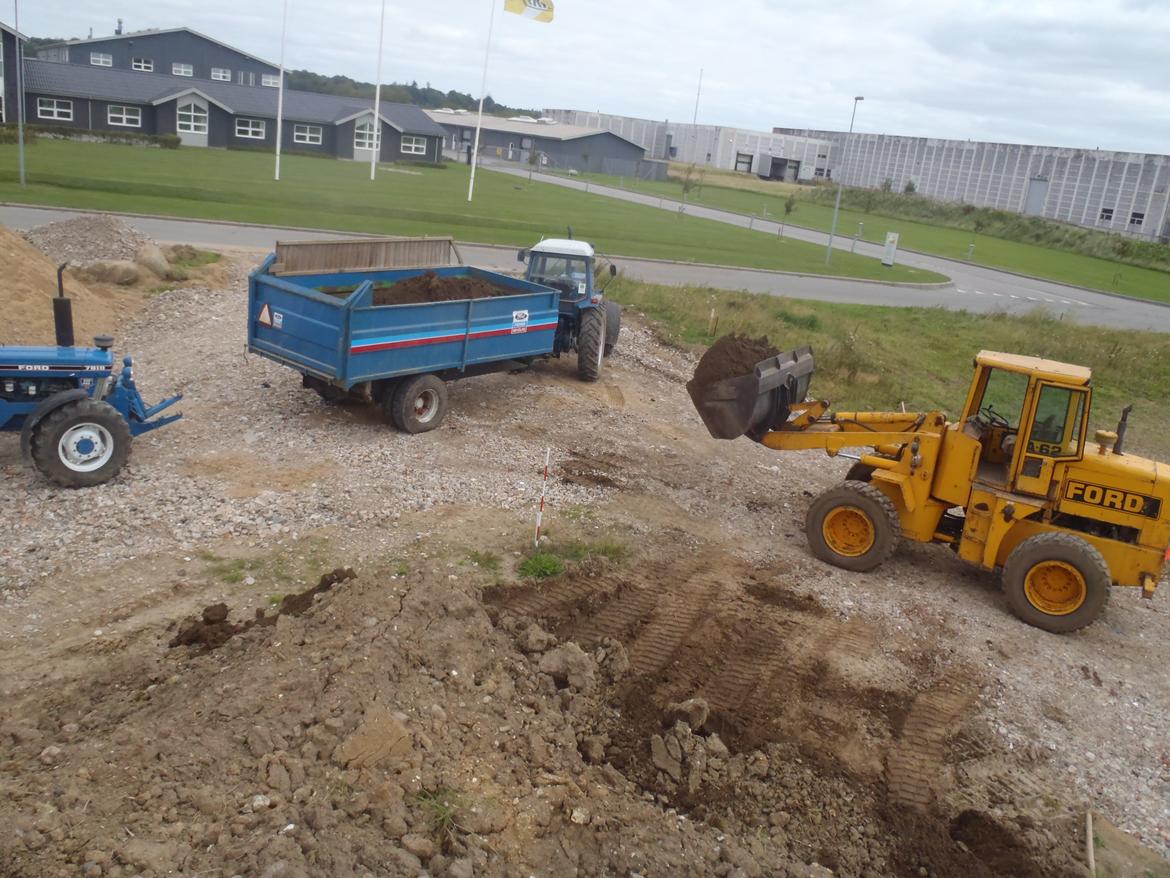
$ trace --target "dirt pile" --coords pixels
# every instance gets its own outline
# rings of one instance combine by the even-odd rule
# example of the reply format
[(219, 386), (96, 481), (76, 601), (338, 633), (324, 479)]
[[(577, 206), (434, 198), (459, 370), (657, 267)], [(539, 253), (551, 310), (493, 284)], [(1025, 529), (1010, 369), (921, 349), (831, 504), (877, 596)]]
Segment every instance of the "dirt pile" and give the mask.
[[(0, 274), (4, 278), (0, 288), (0, 311), (4, 316), (4, 325), (0, 332), (0, 344), (54, 344), (55, 339), (51, 299), (57, 292), (56, 263), (14, 232), (0, 226)], [(72, 299), (76, 342), (87, 346), (94, 335), (115, 332), (121, 319), (139, 298), (134, 293), (100, 287), (90, 288), (74, 278), (71, 271), (66, 271), (65, 292)]]
[(442, 277), (433, 272), (426, 273), (383, 287), (375, 287), (373, 294), (373, 305), (395, 305), (486, 298), (517, 294), (516, 290), (494, 285), (480, 278), (470, 276)]
[(83, 264), (99, 260), (133, 260), (143, 247), (154, 243), (122, 220), (112, 216), (96, 214), (80, 216), (41, 226), (24, 233), (24, 238), (56, 263), (67, 261)]
[(694, 386), (703, 387), (724, 380), (752, 373), (758, 362), (778, 355), (780, 351), (773, 346), (766, 337), (755, 339), (735, 333), (730, 333), (718, 339), (705, 353), (697, 364), (692, 381)]

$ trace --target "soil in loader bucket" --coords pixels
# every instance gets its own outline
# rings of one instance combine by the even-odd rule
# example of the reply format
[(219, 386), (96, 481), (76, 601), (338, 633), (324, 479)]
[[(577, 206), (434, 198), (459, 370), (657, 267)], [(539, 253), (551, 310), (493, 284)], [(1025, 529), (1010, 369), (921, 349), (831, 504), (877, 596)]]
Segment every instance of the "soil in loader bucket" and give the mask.
[(757, 339), (730, 333), (716, 341), (700, 360), (687, 389), (693, 403), (709, 432), (714, 438), (733, 439), (745, 435), (758, 439), (769, 430), (777, 428), (787, 420), (792, 405), (805, 400), (814, 367), (812, 348), (806, 346), (782, 353), (764, 337)]

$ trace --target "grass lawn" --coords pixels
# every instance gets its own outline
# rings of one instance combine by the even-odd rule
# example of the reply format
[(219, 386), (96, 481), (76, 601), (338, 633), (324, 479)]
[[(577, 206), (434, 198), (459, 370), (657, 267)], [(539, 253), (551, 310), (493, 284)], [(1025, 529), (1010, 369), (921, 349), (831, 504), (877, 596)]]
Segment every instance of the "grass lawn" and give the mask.
[(717, 309), (719, 334), (733, 331), (766, 336), (782, 350), (811, 343), (817, 359), (810, 394), (832, 400), (837, 411), (896, 410), (903, 401), (909, 410), (941, 409), (955, 418), (963, 406), (971, 378), (973, 357), (983, 349), (1038, 356), (1088, 366), (1095, 372), (1091, 430), (1115, 428), (1123, 405), (1134, 403), (1126, 445), (1134, 452), (1170, 461), (1170, 335), (1098, 328), (1058, 320), (1039, 312), (1026, 316), (988, 315), (929, 308), (899, 308), (814, 302), (745, 293), (641, 284), (620, 277), (607, 288), (608, 295), (654, 320), (668, 339), (697, 350), (715, 340), (707, 335), (711, 307)]
[[(1008, 270), (1092, 288), (1166, 302), (1170, 302), (1170, 274), (1111, 261), (1008, 240), (969, 231), (841, 209), (837, 229), (840, 236), (851, 239), (863, 223), (861, 239), (881, 244), (889, 230), (900, 233), (900, 247), (966, 261), (969, 245), (975, 243), (972, 263)], [(785, 219), (784, 202), (797, 187), (750, 178), (757, 185), (731, 188), (724, 175), (709, 175), (700, 187), (697, 174), (693, 188), (687, 193), (687, 201), (780, 221)], [(580, 178), (681, 201), (684, 188), (679, 180), (647, 181), (584, 173)], [(827, 232), (831, 227), (833, 207), (802, 200), (798, 192), (797, 208), (787, 217), (790, 223)]]
[(183, 148), (172, 150), (44, 139), (27, 149), (28, 188), (17, 185), (16, 146), (0, 146), (0, 200), (26, 203), (387, 234), (455, 236), (458, 240), (527, 246), (545, 237), (562, 236), (570, 225), (576, 237), (590, 241), (605, 253), (896, 281), (933, 282), (946, 279), (933, 273), (901, 266), (883, 267), (878, 260), (845, 254), (835, 257), (831, 273), (824, 264), (824, 248), (693, 217), (670, 214), (651, 208), (481, 170), (477, 176), (475, 202), (467, 204), (468, 168), (464, 165), (435, 168), (380, 168), (376, 182), (370, 183), (366, 164), (290, 155), (282, 159), (282, 182), (272, 181), (273, 157), (267, 153)]

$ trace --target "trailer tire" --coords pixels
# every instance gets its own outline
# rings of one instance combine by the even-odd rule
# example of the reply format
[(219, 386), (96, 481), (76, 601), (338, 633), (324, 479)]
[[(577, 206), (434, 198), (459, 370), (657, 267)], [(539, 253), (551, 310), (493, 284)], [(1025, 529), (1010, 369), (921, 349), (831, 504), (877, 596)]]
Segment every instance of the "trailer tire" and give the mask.
[(890, 557), (897, 545), (901, 532), (900, 518), (892, 501), (877, 487), (858, 481), (848, 481), (843, 485), (830, 489), (815, 499), (806, 516), (806, 533), (812, 553), (822, 561), (856, 572), (867, 572), (877, 567)]
[(577, 344), (578, 374), (581, 380), (590, 382), (597, 381), (600, 377), (606, 339), (606, 318), (602, 308), (590, 308), (581, 313)]
[(106, 402), (88, 399), (65, 404), (47, 416), (36, 426), (31, 443), (32, 458), (37, 469), (54, 484), (69, 488), (91, 487), (109, 481), (122, 469), (129, 457), (131, 442), (130, 427), (119, 412)]
[(621, 329), (621, 308), (616, 302), (605, 301), (606, 317), (606, 334), (604, 346), (604, 356), (609, 358), (617, 344)]
[(1052, 532), (1030, 537), (1019, 544), (1008, 557), (1002, 572), (1002, 583), (1009, 606), (1014, 614), (1024, 622), (1052, 633), (1067, 633), (1090, 625), (1103, 611), (1108, 599), (1112, 578), (1107, 562), (1098, 550), (1082, 538), (1070, 533)]
[(391, 393), (386, 394), (383, 401), (384, 410), (388, 418), (398, 429), (411, 434), (426, 432), (441, 426), (447, 413), (448, 397), (446, 385), (437, 375), (428, 373), (404, 378)]

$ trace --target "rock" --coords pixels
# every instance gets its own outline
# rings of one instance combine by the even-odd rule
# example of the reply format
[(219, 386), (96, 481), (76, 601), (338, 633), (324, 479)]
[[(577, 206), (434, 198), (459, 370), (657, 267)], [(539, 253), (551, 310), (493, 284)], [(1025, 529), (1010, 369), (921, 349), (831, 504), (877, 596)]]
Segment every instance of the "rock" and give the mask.
[(433, 841), (426, 836), (415, 833), (410, 833), (401, 837), (401, 844), (404, 849), (421, 860), (428, 859), (435, 854), (435, 846)]
[[(218, 603), (204, 608), (202, 612), (202, 619), (205, 624), (218, 624), (227, 620), (229, 610), (226, 603)], [(263, 754), (253, 754), (258, 756)]]
[(474, 878), (474, 868), (472, 859), (466, 857), (453, 860), (448, 866), (447, 871), (448, 878)]
[(651, 753), (652, 763), (659, 769), (665, 772), (676, 782), (680, 780), (682, 775), (682, 769), (681, 762), (671, 755), (662, 736), (656, 734), (651, 737)]
[(608, 735), (590, 735), (584, 737), (579, 745), (579, 749), (586, 762), (596, 765), (604, 763), (606, 755), (606, 746), (609, 742)]
[(541, 628), (537, 623), (531, 622), (521, 631), (517, 639), (517, 643), (521, 650), (527, 653), (537, 653), (545, 651), (556, 645), (556, 638)]
[(413, 744), (409, 730), (386, 707), (376, 706), (367, 711), (365, 719), (359, 727), (337, 747), (333, 755), (335, 761), (349, 768), (372, 768), (381, 765), (399, 765), (408, 762), (413, 749)]
[(100, 260), (88, 264), (83, 272), (94, 281), (119, 285), (131, 285), (139, 281), (140, 273), (138, 267), (134, 262), (127, 260)]
[[(255, 757), (259, 758), (268, 754), (275, 748), (270, 734), (263, 728), (255, 726), (247, 732), (246, 743), (250, 753)], [(203, 620), (211, 624), (224, 621), (227, 615), (226, 605), (221, 604), (216, 606), (223, 607), (223, 616), (213, 621), (208, 618), (209, 611), (213, 610), (217, 607), (209, 607), (204, 610)]]
[(283, 859), (279, 859), (272, 863), (260, 874), (260, 878), (309, 878), (308, 874), (303, 867), (300, 866)]
[(287, 769), (278, 761), (274, 760), (269, 764), (266, 779), (268, 786), (278, 791), (285, 793), (291, 792), (292, 785)]
[(538, 666), (540, 671), (551, 676), (558, 687), (575, 689), (582, 692), (590, 692), (596, 687), (595, 665), (591, 658), (575, 643), (569, 642), (547, 652), (542, 656)]
[(587, 825), (590, 821), (592, 816), (588, 810), (582, 807), (578, 807), (573, 809), (570, 815), (571, 822), (578, 825)]
[(137, 264), (149, 270), (161, 278), (167, 277), (170, 272), (170, 266), (161, 249), (155, 244), (150, 243), (142, 246), (138, 251), (135, 257)]
[(709, 754), (714, 757), (723, 759), (727, 759), (730, 754), (728, 749), (717, 734), (711, 734), (706, 740), (706, 747)]
[(606, 638), (602, 640), (603, 657), (600, 662), (600, 669), (603, 676), (608, 682), (617, 682), (630, 670), (630, 663), (624, 645), (619, 641), (612, 638)]
[(701, 698), (692, 698), (685, 701), (668, 704), (665, 715), (668, 724), (672, 725), (680, 721), (684, 722), (695, 732), (702, 730), (706, 723), (710, 713), (710, 709), (706, 700)]
[(49, 745), (42, 750), (38, 756), (38, 760), (43, 764), (47, 766), (55, 765), (59, 761), (63, 752), (62, 748), (56, 745)]
[(156, 842), (139, 838), (132, 838), (120, 847), (117, 853), (118, 859), (123, 863), (141, 870), (150, 870), (161, 875), (175, 870), (178, 865), (179, 846), (173, 842)]
[(271, 800), (267, 795), (261, 794), (255, 794), (245, 808), (245, 813), (252, 812), (258, 812), (266, 810), (271, 806)]

